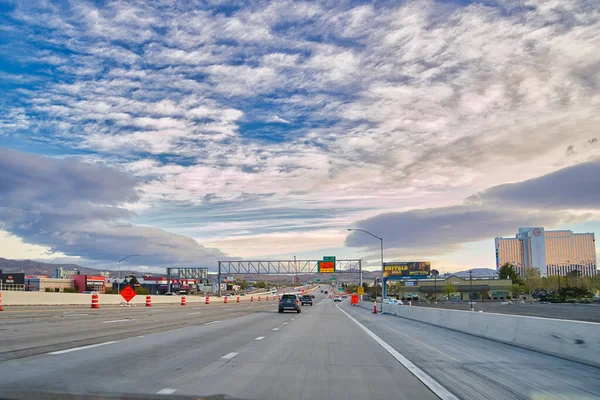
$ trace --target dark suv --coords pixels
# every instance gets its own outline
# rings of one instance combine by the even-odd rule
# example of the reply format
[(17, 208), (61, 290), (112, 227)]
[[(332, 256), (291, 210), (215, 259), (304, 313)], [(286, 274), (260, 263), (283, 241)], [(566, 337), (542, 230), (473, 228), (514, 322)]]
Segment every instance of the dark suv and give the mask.
[(313, 302), (312, 297), (311, 295), (304, 295), (300, 297), (301, 305), (310, 304), (308, 305), (313, 306)]
[(293, 294), (285, 294), (281, 296), (278, 308), (279, 313), (283, 313), (286, 310), (296, 311), (297, 313), (301, 313), (301, 303), (297, 295)]

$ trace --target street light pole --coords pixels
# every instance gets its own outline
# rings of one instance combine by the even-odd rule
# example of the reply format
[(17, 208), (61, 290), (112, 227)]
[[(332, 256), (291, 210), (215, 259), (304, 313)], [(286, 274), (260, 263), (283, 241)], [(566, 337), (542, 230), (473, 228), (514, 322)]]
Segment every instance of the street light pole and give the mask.
[(130, 254), (118, 261), (118, 293), (116, 294), (120, 293), (120, 263), (130, 257), (132, 257), (136, 256), (140, 257), (140, 255), (134, 254)]
[(470, 283), (469, 298), (470, 310), (473, 311), (474, 311), (472, 295), (472, 272), (471, 270), (469, 271)]
[[(384, 286), (384, 279), (383, 275), (384, 269), (384, 261), (383, 242), (383, 238), (375, 235), (365, 230), (353, 228), (349, 228), (346, 230), (351, 231), (359, 231), (368, 234), (373, 237), (374, 237), (379, 240), (380, 240), (381, 262), (381, 282), (382, 286), (381, 307), (381, 312), (383, 312), (383, 308)], [(376, 300), (376, 293), (377, 295), (376, 286), (376, 282), (374, 287), (375, 295), (375, 302)]]

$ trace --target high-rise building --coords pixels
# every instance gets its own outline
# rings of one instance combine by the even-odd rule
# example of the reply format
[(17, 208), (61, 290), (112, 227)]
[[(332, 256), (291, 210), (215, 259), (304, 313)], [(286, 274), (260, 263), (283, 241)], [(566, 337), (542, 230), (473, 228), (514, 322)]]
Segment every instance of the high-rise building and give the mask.
[(577, 269), (584, 276), (596, 276), (596, 257), (594, 233), (574, 233), (569, 230), (545, 231), (543, 227), (534, 227), (532, 228), (519, 228), (515, 238), (505, 238), (499, 237), (495, 238), (496, 260), (497, 269), (506, 263), (510, 263), (521, 273), (527, 268), (536, 268), (540, 270), (541, 276), (556, 275), (564, 275)]

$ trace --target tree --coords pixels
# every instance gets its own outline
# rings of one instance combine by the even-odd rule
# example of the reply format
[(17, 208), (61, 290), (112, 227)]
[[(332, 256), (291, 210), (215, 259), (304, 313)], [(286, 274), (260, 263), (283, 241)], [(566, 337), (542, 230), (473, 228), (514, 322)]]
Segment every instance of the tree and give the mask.
[(258, 281), (260, 282), (256, 282), (256, 284), (254, 285), (256, 288), (263, 289), (268, 287), (266, 282), (262, 281)]
[(517, 297), (523, 292), (524, 288), (522, 285), (517, 284), (513, 284), (510, 289), (512, 293), (512, 297), (515, 298)]
[(511, 279), (512, 283), (514, 284), (518, 284), (522, 283), (522, 279), (514, 268), (512, 264), (508, 263), (504, 263), (500, 268), (498, 272), (498, 274), (499, 278), (504, 279)]
[(486, 298), (487, 300), (489, 296), (489, 290), (485, 287), (481, 289), (480, 292), (482, 300), (482, 302), (484, 302)]
[(524, 286), (526, 293), (531, 296), (534, 292), (542, 287), (542, 282), (540, 274), (540, 270), (536, 268), (526, 268), (524, 275), (525, 275)]
[(451, 284), (448, 284), (442, 287), (442, 294), (443, 292), (446, 296), (446, 300), (447, 298), (449, 301), (449, 296), (457, 291), (457, 287)]
[(137, 276), (131, 275), (130, 278), (129, 283), (132, 287), (136, 285), (135, 284), (139, 283), (136, 277)]
[(235, 283), (239, 285), (241, 290), (245, 290), (247, 289), (249, 285), (248, 282), (242, 279), (238, 279), (240, 280), (235, 280)]

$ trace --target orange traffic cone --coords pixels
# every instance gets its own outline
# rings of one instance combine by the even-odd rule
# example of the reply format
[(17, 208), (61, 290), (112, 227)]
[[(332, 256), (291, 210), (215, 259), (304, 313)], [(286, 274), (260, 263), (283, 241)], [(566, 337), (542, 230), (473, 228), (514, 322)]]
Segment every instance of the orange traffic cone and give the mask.
[(374, 303), (373, 314), (377, 314), (377, 302), (375, 301)]
[(186, 304), (186, 298), (187, 297), (183, 296), (181, 298), (181, 306), (185, 306)]
[(251, 295), (250, 301), (253, 302), (254, 301), (254, 297), (252, 296)]
[(99, 298), (97, 294), (93, 294), (92, 297), (91, 304), (91, 308), (99, 308)]
[[(240, 303), (240, 296), (237, 296), (237, 301), (236, 299), (237, 303)], [(1, 307), (1, 303), (0, 305)]]
[(146, 295), (146, 304), (145, 302), (146, 307), (150, 307), (152, 306), (151, 297), (149, 294), (147, 297)]
[(210, 304), (210, 298), (211, 297), (207, 296), (206, 295), (205, 304)]
[(261, 297), (259, 295), (257, 300), (260, 302), (261, 301)]
[(269, 296), (267, 294), (266, 299), (267, 302), (269, 300)]
[(227, 304), (228, 302), (228, 298), (226, 295), (224, 298), (224, 303)]

